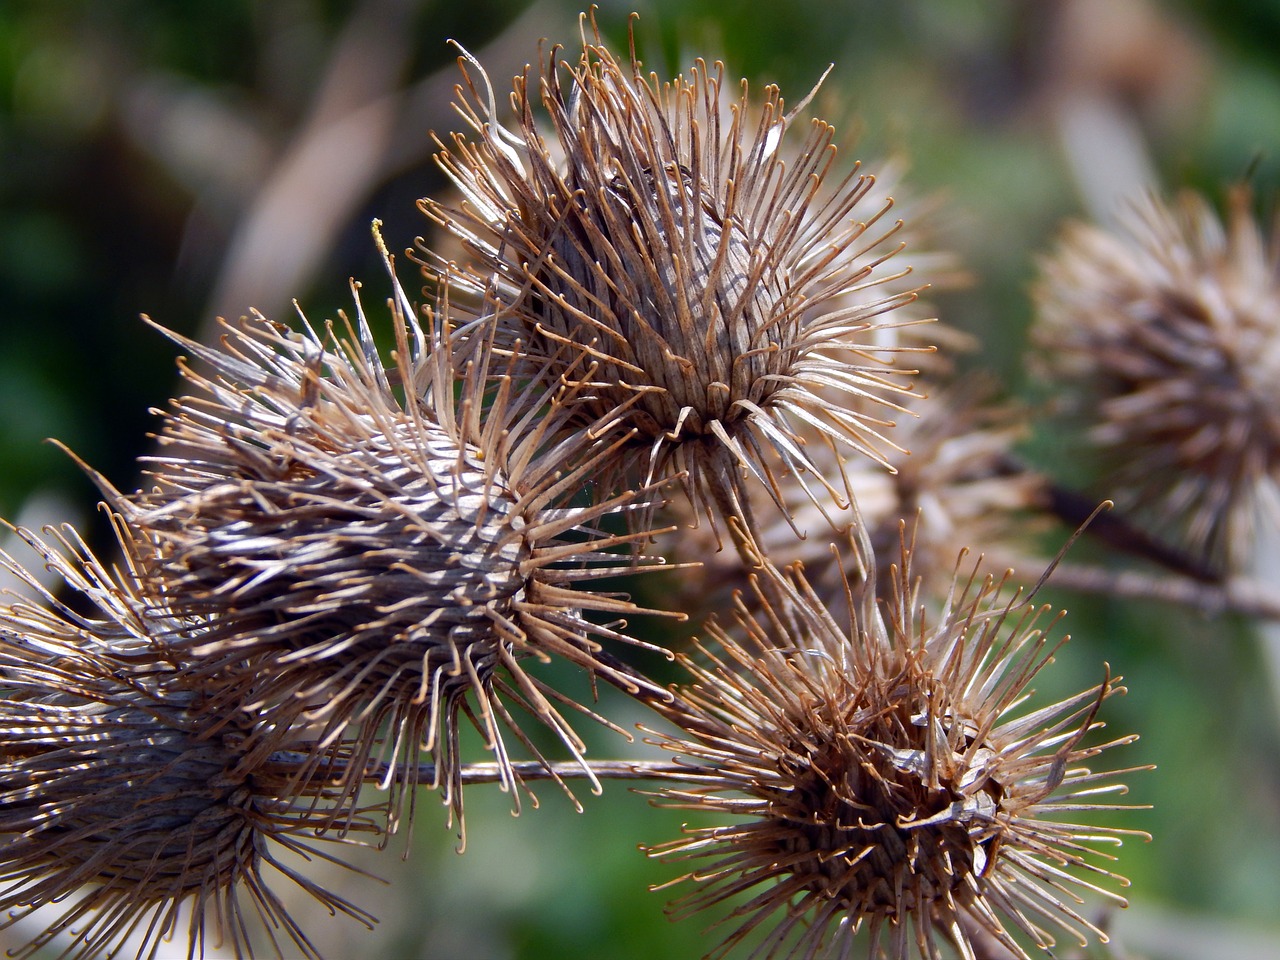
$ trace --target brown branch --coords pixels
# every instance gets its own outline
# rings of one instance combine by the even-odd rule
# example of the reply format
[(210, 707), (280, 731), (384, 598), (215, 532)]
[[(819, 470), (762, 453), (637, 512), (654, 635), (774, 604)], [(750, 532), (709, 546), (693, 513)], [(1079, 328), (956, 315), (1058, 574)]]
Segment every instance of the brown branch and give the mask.
[(1180, 575), (1206, 582), (1218, 582), (1221, 578), (1219, 573), (1193, 556), (1158, 538), (1134, 523), (1113, 505), (1103, 513), (1098, 511), (1099, 499), (1050, 482), (1044, 491), (1045, 507), (1070, 527), (1083, 528), (1089, 538), (1119, 552), (1154, 562)]

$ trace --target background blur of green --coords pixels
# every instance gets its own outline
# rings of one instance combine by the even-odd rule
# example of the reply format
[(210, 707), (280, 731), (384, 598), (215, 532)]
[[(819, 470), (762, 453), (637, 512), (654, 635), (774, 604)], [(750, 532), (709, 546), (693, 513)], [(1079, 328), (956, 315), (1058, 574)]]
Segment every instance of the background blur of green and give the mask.
[[(137, 318), (142, 312), (187, 335), (209, 337), (211, 317), (256, 308), (288, 321), (294, 296), (317, 321), (349, 303), (348, 277), (363, 278), (373, 305), (387, 292), (368, 227), (380, 217), (392, 251), (428, 229), (413, 200), (442, 188), (427, 133), (457, 127), (448, 109), (456, 39), (483, 58), (501, 94), (544, 36), (573, 45), (578, 7), (561, 1), (301, 0), (115, 0), (109, 3), (0, 0), (0, 516), (32, 525), (71, 519), (101, 537), (92, 488), (65, 454), (42, 440), (55, 436), (123, 489), (139, 483), (134, 459), (147, 451), (148, 412), (175, 392), (174, 348)], [(779, 84), (793, 103), (835, 62), (814, 109), (857, 137), (853, 156), (907, 156), (906, 193), (943, 198), (934, 242), (956, 252), (976, 282), (933, 299), (943, 319), (980, 337), (984, 348), (968, 364), (992, 367), (1016, 392), (1030, 391), (1023, 355), (1035, 264), (1064, 218), (1087, 214), (1061, 145), (1060, 104), (1085, 89), (1110, 99), (1138, 124), (1164, 188), (1193, 185), (1213, 193), (1248, 173), (1267, 212), (1280, 190), (1280, 1), (1044, 0), (793, 0), (783, 3), (650, 0), (639, 4), (638, 44), (648, 67), (673, 74), (699, 55), (724, 58), (730, 75)], [(1119, 869), (1133, 879), (1133, 909), (1114, 919), (1124, 957), (1280, 957), (1280, 742), (1274, 707), (1246, 625), (1142, 605), (1057, 594), (1074, 638), (1040, 685), (1042, 694), (1073, 692), (1101, 679), (1103, 659), (1127, 679), (1131, 694), (1107, 704), (1109, 731), (1144, 737), (1112, 763), (1158, 763), (1156, 772), (1131, 776), (1132, 800), (1156, 808), (1118, 821), (1156, 835), (1125, 847)], [(392, 885), (330, 876), (382, 919), (374, 934), (299, 908), (307, 928), (332, 958), (693, 958), (711, 947), (702, 918), (671, 925), (650, 886), (679, 873), (635, 850), (673, 836), (684, 818), (612, 784), (578, 816), (551, 787), (540, 791), (542, 807), (512, 819), (507, 799), (484, 787), (468, 794), (469, 850), (460, 858), (434, 800), (423, 796), (407, 863), (402, 838), (368, 864)], [(599, 20), (622, 45), (628, 5), (605, 2)], [(599, 758), (638, 750), (602, 733), (592, 747)], [(1053, 466), (1053, 437), (1037, 436), (1030, 453)], [(645, 717), (617, 703), (604, 712), (628, 727)]]

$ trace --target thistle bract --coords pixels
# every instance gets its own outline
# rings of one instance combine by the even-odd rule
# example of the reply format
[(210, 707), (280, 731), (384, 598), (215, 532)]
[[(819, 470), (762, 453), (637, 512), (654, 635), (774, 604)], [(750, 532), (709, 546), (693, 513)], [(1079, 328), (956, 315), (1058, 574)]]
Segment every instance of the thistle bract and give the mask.
[(667, 84), (644, 72), (634, 55), (624, 64), (586, 32), (576, 64), (560, 61), (558, 47), (546, 54), (538, 75), (515, 78), (513, 127), (500, 126), (489, 81), (480, 68), (480, 88), (465, 67), (458, 108), (478, 139), (455, 135), (438, 160), (466, 199), (457, 209), (424, 200), (427, 215), (462, 242), (473, 259), (471, 285), (478, 312), (538, 353), (575, 343), (595, 361), (571, 377), (589, 383), (576, 406), (580, 419), (598, 434), (622, 426), (635, 432), (612, 463), (611, 481), (620, 487), (683, 471), (689, 496), (713, 518), (735, 516), (753, 533), (754, 524), (740, 481), (754, 474), (777, 499), (775, 469), (780, 464), (840, 500), (840, 486), (814, 468), (797, 433), (806, 424), (843, 448), (883, 460), (885, 418), (910, 385), (892, 366), (894, 312), (916, 296), (885, 263), (900, 249), (889, 201), (871, 202), (873, 177), (837, 172), (834, 128), (815, 118), (799, 143), (790, 134), (802, 105), (788, 112), (775, 86), (754, 101), (744, 83), (736, 99), (725, 89), (722, 65), (699, 64)]
[[(289, 913), (276, 888), (286, 877), (333, 914), (343, 913), (371, 926), (371, 915), (306, 878), (280, 857), (285, 852), (340, 862), (317, 847), (317, 830), (338, 819), (347, 831), (370, 832), (375, 825), (323, 781), (299, 786), (245, 752), (248, 715), (214, 722), (198, 707), (201, 696), (168, 656), (164, 641), (177, 626), (139, 579), (136, 562), (124, 574), (106, 569), (71, 532), (52, 545), (19, 531), (75, 592), (74, 608), (46, 595), (46, 606), (20, 600), (0, 608), (0, 834), (4, 837), (0, 858), (0, 927), (11, 926), (39, 908), (66, 904), (45, 929), (12, 955), (29, 957), (56, 938), (72, 937), (62, 956), (86, 958), (115, 954), (130, 944), (140, 957), (157, 958), (176, 934), (186, 935), (188, 957), (222, 945), (241, 958), (260, 954), (320, 956), (311, 940)], [(35, 579), (6, 557), (5, 565), (38, 591)]]
[(1103, 865), (1122, 831), (1059, 819), (1062, 812), (1112, 809), (1106, 795), (1124, 791), (1111, 774), (1092, 774), (1083, 762), (1132, 736), (1094, 747), (1082, 745), (1102, 700), (1121, 689), (1113, 679), (1060, 702), (1033, 709), (1022, 705), (1031, 679), (1048, 661), (1052, 649), (1037, 623), (1043, 612), (1016, 600), (1001, 603), (991, 580), (958, 591), (944, 617), (932, 628), (916, 617), (909, 574), (898, 582), (882, 619), (867, 589), (851, 629), (840, 628), (802, 578), (790, 580), (766, 567), (759, 584), (759, 614), (740, 604), (734, 631), (713, 626), (703, 661), (685, 658), (693, 685), (676, 687), (671, 717), (682, 730), (657, 741), (690, 764), (689, 774), (656, 794), (657, 803), (732, 816), (736, 823), (687, 829), (685, 837), (653, 847), (650, 855), (693, 864), (680, 879), (697, 887), (672, 906), (678, 917), (751, 892), (729, 915), (730, 931), (715, 956), (722, 955), (759, 928), (764, 936), (754, 955), (772, 957), (851, 956), (854, 933), (869, 930), (869, 956), (938, 958), (940, 942), (949, 942), (966, 958), (982, 957), (988, 939), (1017, 957), (1029, 957), (1017, 934), (1046, 950), (1063, 931), (1084, 943), (1087, 933), (1106, 938), (1077, 908), (1072, 887), (1124, 902), (1078, 872), (1118, 881)]
[[(984, 572), (1001, 572), (1028, 554), (1029, 533), (1040, 528), (1034, 513), (1046, 503), (1046, 479), (1023, 465), (1013, 452), (1024, 432), (1019, 409), (997, 400), (992, 383), (972, 377), (943, 383), (907, 405), (910, 414), (899, 423), (896, 434), (908, 451), (894, 451), (890, 457), (892, 473), (867, 460), (844, 465), (850, 500), (856, 493), (856, 506), (824, 512), (808, 500), (799, 484), (786, 477), (779, 482), (791, 520), (762, 520), (756, 547), (773, 565), (801, 563), (814, 590), (837, 615), (847, 614), (847, 588), (870, 578), (885, 586), (893, 582), (889, 567), (896, 562), (904, 531), (909, 531), (913, 570), (921, 578), (931, 610), (946, 600), (957, 554), (969, 543), (983, 543)], [(689, 529), (672, 547), (675, 558), (701, 558), (702, 568), (681, 578), (682, 596), (692, 608), (708, 612), (729, 607), (733, 590), (742, 590), (749, 603), (755, 595), (746, 582), (749, 571), (734, 554), (716, 550), (708, 534)], [(829, 476), (839, 475), (838, 452), (807, 431), (807, 453)], [(878, 569), (863, 570), (856, 540), (864, 534), (871, 542)], [(841, 523), (844, 536), (834, 541), (826, 531), (832, 522)], [(759, 499), (763, 493), (750, 485), (751, 495)]]
[(1280, 241), (1267, 241), (1251, 213), (1248, 191), (1234, 191), (1225, 224), (1204, 199), (1188, 192), (1169, 205), (1153, 197), (1129, 211), (1118, 231), (1080, 224), (1066, 230), (1056, 252), (1044, 261), (1038, 291), (1035, 365), (1066, 392), (1102, 456), (1104, 473), (1099, 489), (1196, 558), (1222, 568), (1238, 569), (1248, 561), (1258, 523), (1275, 528), (1280, 514)]
[(305, 730), (315, 741), (313, 762), (326, 763), (331, 749), (351, 754), (347, 788), (356, 791), (370, 761), (385, 760), (393, 819), (418, 776), (420, 755), (435, 766), (425, 774), (461, 814), (458, 734), (462, 716), (471, 718), (499, 763), (508, 790), (518, 785), (501, 731), (511, 732), (541, 759), (508, 705), (545, 723), (579, 760), (584, 745), (555, 707), (560, 695), (525, 671), (523, 660), (559, 656), (635, 692), (637, 680), (598, 658), (602, 640), (629, 638), (589, 617), (591, 610), (617, 616), (637, 609), (622, 597), (578, 588), (578, 583), (638, 569), (631, 557), (613, 552), (634, 537), (604, 534), (597, 525), (652, 493), (647, 488), (600, 501), (568, 499), (585, 485), (599, 454), (582, 434), (564, 430), (563, 386), (552, 379), (517, 380), (505, 369), (518, 361), (470, 346), (465, 358), (454, 347), (444, 312), (421, 323), (397, 288), (394, 311), (395, 363), (384, 366), (363, 310), (342, 340), (334, 330), (294, 333), (258, 317), (228, 331), (220, 350), (177, 338), (217, 377), (184, 371), (200, 396), (181, 398), (166, 415), (158, 437), (162, 452), (150, 461), (155, 488), (115, 500), (132, 523), (157, 545), (154, 570), (182, 614), (200, 618), (200, 632), (174, 639), (211, 689), (210, 711), (230, 703), (264, 717), (254, 734), (266, 751)]

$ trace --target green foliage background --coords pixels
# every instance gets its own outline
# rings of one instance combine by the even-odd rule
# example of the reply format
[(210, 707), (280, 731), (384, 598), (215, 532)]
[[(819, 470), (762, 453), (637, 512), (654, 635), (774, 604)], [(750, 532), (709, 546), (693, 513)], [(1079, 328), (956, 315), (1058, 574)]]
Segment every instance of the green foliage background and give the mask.
[[(148, 411), (178, 390), (171, 346), (137, 319), (142, 312), (189, 336), (209, 330), (212, 290), (243, 205), (165, 157), (165, 135), (198, 151), (203, 107), (212, 104), (258, 132), (271, 171), (304, 120), (339, 36), (356, 17), (395, 17), (409, 45), (398, 82), (407, 86), (450, 66), (449, 36), (478, 51), (528, 12), (517, 0), (384, 2), (123, 0), (111, 3), (0, 0), (0, 517), (28, 517), (41, 501), (100, 535), (92, 488), (68, 456), (42, 440), (55, 436), (122, 488), (140, 483), (134, 458), (147, 452)], [(1064, 218), (1085, 215), (1052, 123), (1072, 3), (962, 0), (799, 0), (783, 5), (705, 0), (654, 0), (639, 4), (638, 43), (647, 65), (670, 74), (700, 55), (724, 58), (730, 76), (777, 83), (794, 103), (835, 63), (813, 109), (855, 134), (852, 156), (908, 158), (906, 189), (946, 201), (936, 220), (938, 244), (957, 252), (975, 283), (933, 298), (942, 319), (977, 336), (984, 347), (965, 364), (992, 368), (1016, 392), (1035, 396), (1024, 356), (1034, 266)], [(1106, 706), (1111, 732), (1139, 731), (1144, 739), (1114, 761), (1159, 767), (1131, 778), (1133, 800), (1156, 808), (1121, 821), (1155, 835), (1124, 849), (1120, 869), (1133, 879), (1133, 910), (1114, 921), (1130, 954), (1157, 957), (1280, 955), (1280, 747), (1276, 715), (1248, 625), (1140, 604), (1056, 594), (1075, 638), (1040, 684), (1042, 695), (1071, 692), (1101, 679), (1103, 660), (1127, 678), (1131, 694)], [(508, 799), (485, 787), (468, 794), (469, 849), (459, 858), (442, 810), (424, 795), (413, 836), (366, 863), (391, 885), (334, 877), (383, 920), (372, 935), (316, 916), (308, 928), (330, 955), (472, 959), (698, 957), (712, 945), (700, 918), (673, 925), (663, 917), (664, 894), (646, 890), (678, 872), (642, 857), (635, 847), (672, 837), (684, 819), (615, 784), (578, 815), (551, 787), (541, 790), (542, 808), (511, 818)], [(1280, 182), (1280, 3), (1244, 0), (1139, 4), (1188, 43), (1187, 63), (1134, 65), (1169, 102), (1138, 114), (1165, 188), (1194, 185), (1218, 197), (1224, 185), (1249, 174), (1264, 212), (1273, 210)], [(426, 149), (416, 149), (371, 180), (341, 227), (324, 239), (322, 261), (295, 295), (313, 319), (329, 317), (349, 302), (348, 277), (363, 278), (375, 304), (385, 291), (367, 225), (382, 218), (393, 250), (429, 228), (412, 201), (443, 187)], [(541, 31), (513, 38), (532, 60), (541, 35), (573, 45), (577, 6), (546, 0), (532, 14)], [(168, 115), (180, 133), (147, 126), (157, 89), (182, 94), (191, 104)], [(608, 1), (599, 20), (617, 44), (625, 44), (626, 6)], [(1039, 434), (1028, 454), (1052, 467), (1059, 438)], [(601, 732), (592, 749), (601, 758), (639, 749)], [(646, 719), (628, 704), (613, 703), (625, 727)], [(404, 129), (395, 139), (422, 143), (424, 131)], [(323, 181), (308, 202), (326, 204)]]

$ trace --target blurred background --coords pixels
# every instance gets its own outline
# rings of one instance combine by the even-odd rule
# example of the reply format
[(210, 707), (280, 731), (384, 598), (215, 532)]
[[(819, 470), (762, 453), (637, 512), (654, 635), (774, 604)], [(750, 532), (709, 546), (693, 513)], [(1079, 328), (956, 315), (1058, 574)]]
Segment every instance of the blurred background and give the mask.
[[(0, 0), (0, 516), (31, 527), (68, 520), (101, 539), (94, 489), (52, 436), (125, 490), (137, 485), (151, 414), (178, 390), (172, 345), (138, 319), (142, 313), (187, 336), (212, 338), (214, 318), (257, 310), (289, 322), (295, 298), (311, 320), (330, 318), (350, 303), (349, 278), (363, 279), (373, 306), (388, 292), (369, 229), (377, 217), (394, 252), (429, 230), (414, 201), (443, 189), (430, 137), (461, 125), (449, 106), (457, 74), (452, 37), (481, 58), (502, 98), (543, 37), (574, 46), (580, 7), (567, 1), (235, 0), (201, 5), (175, 0)], [(1014, 394), (1035, 395), (1024, 355), (1036, 264), (1067, 217), (1110, 218), (1122, 194), (1194, 185), (1219, 201), (1226, 186), (1248, 176), (1267, 217), (1280, 190), (1280, 3), (1275, 0), (794, 0), (784, 5), (704, 0), (606, 0), (598, 13), (602, 30), (624, 51), (628, 11), (638, 10), (637, 45), (647, 67), (672, 75), (700, 56), (724, 59), (729, 77), (777, 84), (794, 104), (834, 62), (812, 110), (838, 124), (852, 158), (897, 164), (904, 194), (931, 202), (930, 243), (955, 253), (973, 282), (932, 296), (938, 315), (982, 344), (963, 364), (990, 368)], [(1117, 821), (1155, 835), (1125, 847), (1119, 869), (1133, 880), (1131, 910), (1104, 920), (1117, 933), (1116, 958), (1280, 957), (1280, 736), (1249, 623), (1051, 591), (1048, 600), (1068, 606), (1072, 641), (1039, 685), (1042, 696), (1074, 692), (1101, 679), (1104, 659), (1132, 690), (1105, 708), (1110, 732), (1143, 734), (1112, 763), (1158, 765), (1130, 778), (1133, 800), (1156, 808)], [(614, 783), (580, 815), (549, 787), (539, 808), (511, 818), (509, 799), (486, 787), (468, 794), (468, 851), (459, 857), (442, 811), (424, 796), (413, 835), (360, 862), (391, 882), (386, 888), (324, 868), (315, 870), (382, 918), (375, 932), (297, 910), (328, 956), (502, 960), (698, 957), (716, 943), (703, 917), (672, 925), (662, 914), (668, 894), (647, 889), (682, 872), (636, 851), (674, 836), (688, 816), (650, 808), (645, 798)], [(601, 732), (594, 756), (638, 755), (645, 749)], [(1033, 437), (1027, 455), (1055, 470), (1053, 436)], [(614, 703), (602, 711), (628, 728), (645, 719), (631, 704)], [(402, 259), (406, 287), (420, 285)]]

